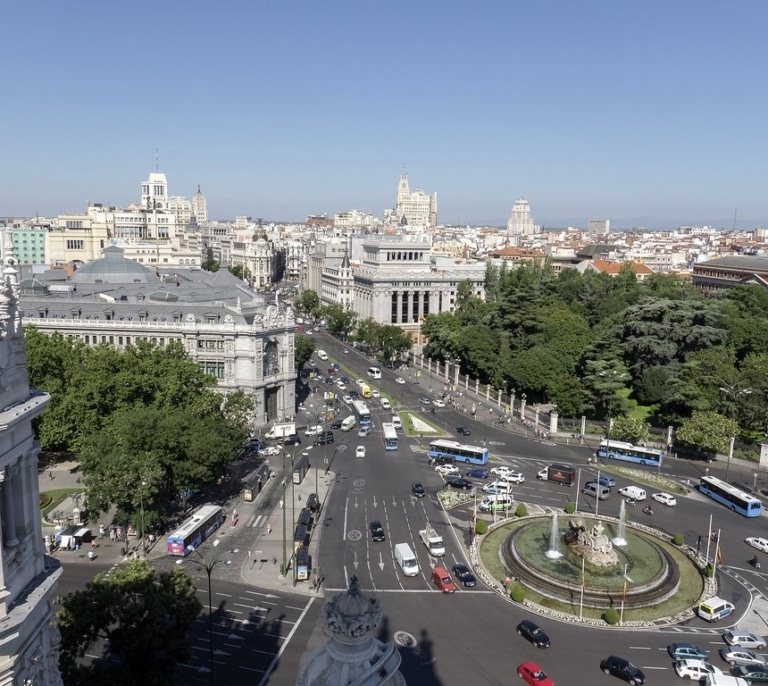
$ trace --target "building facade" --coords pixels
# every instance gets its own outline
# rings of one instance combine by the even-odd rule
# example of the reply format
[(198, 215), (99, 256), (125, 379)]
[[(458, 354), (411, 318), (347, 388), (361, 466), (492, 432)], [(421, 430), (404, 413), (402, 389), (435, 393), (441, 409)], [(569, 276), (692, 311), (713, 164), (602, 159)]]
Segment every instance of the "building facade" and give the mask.
[(394, 218), (398, 226), (407, 226), (419, 230), (433, 229), (437, 226), (437, 193), (430, 196), (420, 189), (411, 192), (409, 185), (407, 174), (402, 172), (398, 185)]
[(507, 223), (507, 229), (508, 233), (518, 235), (533, 235), (539, 232), (540, 227), (536, 226), (531, 216), (531, 211), (528, 201), (523, 198), (517, 200), (514, 204), (511, 215)]
[(52, 625), (52, 609), (61, 568), (58, 561), (45, 555), (38, 487), (38, 461), (39, 445), (34, 437), (32, 421), (44, 411), (51, 397), (29, 387), (21, 312), (19, 308), (16, 262), (11, 241), (7, 239), (3, 256), (3, 278), (0, 284), (0, 683), (16, 686), (62, 686), (58, 667), (60, 636), (58, 629)]
[(32, 325), (45, 334), (57, 333), (93, 346), (106, 343), (122, 349), (143, 340), (163, 347), (173, 341), (181, 343), (192, 360), (217, 379), (220, 392), (225, 393), (239, 389), (253, 397), (258, 408), (252, 422), (254, 430), (295, 414), (296, 405), (294, 343), (295, 324), (293, 310), (270, 304), (226, 270), (211, 273), (196, 269), (162, 270), (145, 266), (125, 258), (120, 247), (112, 246), (104, 250), (104, 257), (81, 267), (70, 276), (48, 274), (43, 278), (23, 279), (19, 286), (25, 325)]
[(698, 263), (693, 266), (692, 284), (703, 293), (722, 292), (747, 283), (755, 283), (768, 289), (768, 258), (750, 255), (748, 256), (729, 256)]

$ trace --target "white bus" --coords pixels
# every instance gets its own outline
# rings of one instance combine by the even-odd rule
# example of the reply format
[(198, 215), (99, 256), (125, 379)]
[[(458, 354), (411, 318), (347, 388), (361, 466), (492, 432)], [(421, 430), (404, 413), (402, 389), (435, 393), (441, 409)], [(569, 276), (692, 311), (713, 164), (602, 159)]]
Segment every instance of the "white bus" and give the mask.
[(382, 373), (380, 368), (376, 366), (371, 366), (368, 370), (367, 374), (372, 378), (377, 380), (382, 378)]
[(382, 427), (384, 446), (386, 450), (398, 450), (398, 438), (396, 430), (392, 423), (382, 423)]
[(354, 410), (357, 415), (359, 422), (362, 426), (371, 425), (371, 414), (367, 404), (360, 400), (355, 400), (352, 404)]

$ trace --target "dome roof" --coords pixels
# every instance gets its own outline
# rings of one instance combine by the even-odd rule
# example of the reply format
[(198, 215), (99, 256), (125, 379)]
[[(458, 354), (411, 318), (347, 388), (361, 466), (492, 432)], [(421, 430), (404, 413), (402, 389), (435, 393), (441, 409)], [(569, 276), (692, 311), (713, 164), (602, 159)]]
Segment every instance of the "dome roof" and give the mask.
[(92, 261), (82, 266), (71, 276), (70, 281), (74, 283), (88, 284), (103, 283), (118, 284), (141, 283), (158, 283), (160, 279), (153, 270), (132, 260), (123, 257), (123, 250), (116, 246), (110, 246), (103, 251), (103, 258)]

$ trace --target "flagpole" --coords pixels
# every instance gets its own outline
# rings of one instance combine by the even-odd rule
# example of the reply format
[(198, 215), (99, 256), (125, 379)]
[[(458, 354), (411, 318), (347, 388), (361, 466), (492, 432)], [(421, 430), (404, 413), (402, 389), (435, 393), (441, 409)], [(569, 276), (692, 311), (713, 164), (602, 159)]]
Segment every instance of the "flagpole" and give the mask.
[(709, 523), (708, 533), (707, 538), (707, 545), (705, 562), (709, 564), (709, 558), (710, 546), (712, 538), (712, 514), (710, 514)]
[(581, 586), (580, 607), (580, 617), (579, 615), (580, 622), (583, 618), (583, 604), (584, 596), (585, 578), (584, 573), (585, 575), (585, 560), (586, 559), (582, 558), (582, 582)]
[(713, 569), (712, 578), (715, 579), (716, 575), (717, 566), (720, 561), (719, 559), (720, 555), (720, 540), (719, 529), (715, 548), (715, 552), (713, 558)]
[(624, 569), (624, 580), (623, 593), (621, 607), (619, 625), (622, 626), (623, 624), (623, 619), (624, 607), (627, 589), (627, 576), (626, 578), (627, 570), (627, 565), (625, 562)]

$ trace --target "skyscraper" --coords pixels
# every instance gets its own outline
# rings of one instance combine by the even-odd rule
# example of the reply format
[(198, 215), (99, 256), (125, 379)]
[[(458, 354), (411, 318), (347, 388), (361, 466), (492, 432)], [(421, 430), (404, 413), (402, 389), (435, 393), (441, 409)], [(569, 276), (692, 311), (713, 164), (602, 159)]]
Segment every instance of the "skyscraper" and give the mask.
[(509, 234), (530, 235), (537, 233), (540, 228), (535, 225), (531, 217), (529, 203), (523, 198), (517, 200), (514, 204), (511, 215), (507, 223), (507, 230)]

